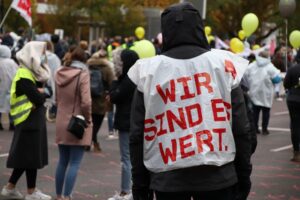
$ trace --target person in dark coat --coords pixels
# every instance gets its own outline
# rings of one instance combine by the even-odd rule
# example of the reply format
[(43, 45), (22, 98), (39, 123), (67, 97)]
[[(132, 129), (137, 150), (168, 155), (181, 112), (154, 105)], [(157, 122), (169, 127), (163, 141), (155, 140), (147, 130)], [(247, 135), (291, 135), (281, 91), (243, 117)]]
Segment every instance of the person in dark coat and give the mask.
[[(29, 42), (16, 55), (20, 65), (12, 84), (11, 91), (11, 114), (15, 125), (16, 125), (13, 138), (11, 145), (7, 162), (7, 167), (13, 169), (7, 185), (3, 187), (1, 194), (4, 196), (15, 199), (22, 199), (23, 197), (20, 192), (17, 191), (15, 187), (19, 179), (25, 171), (26, 172), (28, 193), (25, 197), (26, 200), (37, 199), (49, 200), (51, 197), (36, 189), (37, 170), (45, 167), (48, 163), (48, 153), (47, 134), (44, 103), (46, 98), (51, 96), (50, 91), (44, 88), (45, 84), (50, 77), (50, 71), (45, 61), (46, 43), (42, 42)], [(18, 101), (21, 97), (25, 100)]]
[(131, 199), (131, 167), (129, 149), (129, 138), (130, 122), (131, 104), (134, 92), (136, 87), (128, 77), (127, 73), (131, 67), (139, 59), (138, 55), (134, 51), (125, 49), (121, 53), (120, 57), (122, 62), (122, 72), (117, 81), (113, 81), (112, 86), (110, 92), (110, 102), (116, 105), (116, 111), (114, 121), (114, 128), (119, 131), (119, 140), (121, 160), (122, 164), (121, 179), (121, 192), (108, 200), (127, 200)]
[[(232, 71), (231, 75), (236, 81), (241, 78), (232, 67), (241, 69), (246, 67), (248, 62), (228, 52), (217, 50), (211, 50), (206, 39), (202, 20), (198, 11), (189, 3), (180, 3), (167, 8), (161, 15), (163, 42), (162, 55), (147, 59), (141, 59), (130, 69), (128, 76), (137, 86), (133, 99), (132, 105), (130, 131), (130, 155), (132, 166), (132, 178), (133, 184), (132, 191), (134, 200), (144, 200), (153, 199), (153, 189), (157, 200), (200, 200), (214, 200), (218, 199), (227, 200), (245, 200), (249, 193), (251, 186), (250, 176), (252, 168), (250, 160), (251, 154), (251, 141), (246, 109), (242, 91), (239, 86), (231, 87), (231, 101), (227, 90), (225, 99), (231, 102), (232, 113), (231, 128), (236, 149), (234, 159), (222, 165), (199, 164), (189, 167), (186, 163), (193, 159), (199, 150), (191, 151), (196, 148), (192, 142), (194, 138), (190, 132), (186, 134), (186, 130), (194, 132), (193, 128), (182, 130), (178, 126), (186, 128), (183, 122), (184, 114), (174, 117), (169, 110), (164, 117), (161, 113), (154, 118), (155, 110), (161, 110), (176, 108), (180, 111), (180, 103), (179, 98), (192, 102), (204, 102), (209, 96), (210, 86), (204, 91), (203, 98), (197, 96), (192, 73), (213, 69), (208, 66), (225, 55), (231, 55), (229, 59), (242, 61), (233, 65), (224, 65), (225, 69), (213, 73)], [(181, 133), (183, 138), (170, 141), (168, 150), (164, 153), (169, 155), (169, 160), (161, 160), (161, 146), (156, 148), (156, 142), (161, 144), (170, 138), (180, 137)], [(167, 125), (170, 121), (161, 119), (168, 118), (177, 122), (175, 132), (167, 132), (175, 127), (169, 126), (169, 130)], [(211, 80), (220, 81), (225, 77), (230, 78), (227, 74), (214, 76)], [(161, 91), (156, 83), (161, 83), (164, 95), (159, 96), (155, 90)], [(205, 123), (198, 127), (204, 126), (211, 130), (215, 124), (211, 127)], [(205, 111), (203, 119), (212, 116)], [(190, 120), (189, 126), (195, 125), (195, 121)], [(222, 90), (222, 84), (217, 84), (218, 90)], [(177, 164), (185, 167), (171, 168)], [(180, 86), (171, 87), (174, 82)], [(173, 144), (177, 141), (177, 151)], [(219, 156), (217, 161), (221, 160), (224, 156)], [(161, 101), (170, 103), (165, 106)], [(201, 158), (195, 162), (204, 162)], [(178, 79), (180, 72), (183, 77)], [(185, 96), (180, 92), (185, 90)], [(218, 67), (218, 63), (211, 66)], [(177, 156), (171, 153), (177, 152)], [(225, 80), (224, 85), (229, 83)], [(155, 102), (155, 98), (160, 101)], [(208, 106), (200, 103), (204, 107)], [(145, 118), (147, 115), (151, 119)], [(170, 80), (168, 89), (168, 80)], [(169, 163), (164, 165), (165, 161)], [(205, 157), (205, 155), (197, 155)]]
[(300, 162), (300, 126), (299, 121), (300, 123), (300, 61), (298, 61), (298, 64), (288, 69), (287, 73), (284, 80), (284, 86), (287, 91), (287, 104), (289, 112), (291, 123), (290, 122), (291, 133), (291, 137), (294, 153), (293, 151), (293, 156), (290, 161), (299, 162)]

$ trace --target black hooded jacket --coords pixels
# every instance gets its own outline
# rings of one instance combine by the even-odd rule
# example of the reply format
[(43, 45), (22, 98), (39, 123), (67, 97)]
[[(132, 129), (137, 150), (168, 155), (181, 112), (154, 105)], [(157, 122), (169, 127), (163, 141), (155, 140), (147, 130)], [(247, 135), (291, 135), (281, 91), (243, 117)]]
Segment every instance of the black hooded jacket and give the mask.
[(112, 82), (112, 85), (110, 91), (110, 101), (115, 104), (116, 104), (116, 110), (114, 122), (114, 128), (120, 131), (124, 131), (128, 132), (130, 127), (130, 118), (131, 104), (134, 93), (136, 87), (134, 83), (128, 78), (127, 73), (128, 71), (139, 58), (137, 54), (134, 51), (125, 49), (127, 50), (123, 50), (121, 54), (121, 58), (123, 65), (122, 69), (122, 73), (118, 79), (118, 80)]
[[(233, 123), (232, 128), (237, 149), (235, 161), (220, 167), (207, 165), (193, 167), (158, 173), (149, 172), (144, 165), (143, 160), (143, 132), (145, 113), (143, 94), (136, 89), (132, 105), (130, 135), (130, 151), (132, 166), (133, 194), (135, 200), (149, 199), (146, 194), (150, 189), (163, 192), (210, 191), (217, 190), (232, 186), (238, 182), (245, 182), (250, 185), (251, 166), (250, 162), (251, 148), (249, 132), (248, 130), (249, 126), (242, 91), (239, 87), (232, 91), (232, 111)], [(198, 11), (190, 3), (183, 3), (174, 5), (166, 9), (162, 14), (161, 19), (163, 39), (163, 45), (162, 54), (169, 57), (179, 59), (189, 59), (200, 55), (210, 50), (209, 46), (204, 33), (202, 20)]]

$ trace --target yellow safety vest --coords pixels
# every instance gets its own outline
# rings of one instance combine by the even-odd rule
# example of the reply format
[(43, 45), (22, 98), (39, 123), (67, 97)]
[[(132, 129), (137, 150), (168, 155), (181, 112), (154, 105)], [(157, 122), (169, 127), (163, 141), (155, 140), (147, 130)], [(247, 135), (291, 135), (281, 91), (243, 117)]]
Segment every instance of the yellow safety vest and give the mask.
[(11, 105), (10, 113), (14, 122), (14, 126), (19, 124), (27, 119), (32, 109), (33, 105), (25, 94), (17, 97), (16, 92), (16, 84), (21, 78), (25, 78), (30, 80), (35, 84), (36, 82), (31, 72), (31, 71), (24, 67), (20, 67), (17, 71), (17, 72), (13, 80), (10, 92), (10, 107)]

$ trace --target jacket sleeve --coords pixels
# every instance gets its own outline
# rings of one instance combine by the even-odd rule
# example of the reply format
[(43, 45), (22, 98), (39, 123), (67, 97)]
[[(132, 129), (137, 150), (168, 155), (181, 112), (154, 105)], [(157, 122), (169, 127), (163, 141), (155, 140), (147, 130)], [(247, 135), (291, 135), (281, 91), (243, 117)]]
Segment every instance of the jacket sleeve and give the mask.
[(43, 105), (46, 99), (47, 95), (44, 93), (40, 93), (38, 90), (37, 86), (31, 80), (23, 78), (21, 78), (16, 84), (16, 95), (19, 96), (25, 94), (28, 98), (36, 107), (41, 106)]
[(239, 87), (233, 90), (231, 94), (232, 100), (232, 129), (236, 147), (236, 156), (234, 162), (238, 178), (238, 187), (237, 200), (246, 200), (251, 188), (251, 182), (250, 177), (252, 170), (252, 165), (250, 160), (251, 156), (251, 131), (249, 121), (247, 117), (247, 112), (243, 95), (242, 89)]
[(149, 190), (150, 180), (150, 176), (149, 172), (146, 168), (143, 161), (143, 133), (144, 127), (145, 111), (143, 95), (144, 94), (136, 90), (135, 91), (132, 103), (131, 112), (130, 135), (130, 156), (132, 167), (132, 183), (133, 181), (132, 190), (134, 200), (148, 200), (153, 199), (153, 194), (151, 190)]
[(110, 92), (110, 99), (111, 103), (117, 104), (122, 102), (125, 97), (125, 99), (127, 98), (129, 94), (133, 94), (134, 91), (136, 86), (135, 85), (128, 77), (127, 75), (126, 77), (119, 82), (120, 81), (113, 81)]
[(91, 100), (90, 83), (89, 73), (88, 73), (85, 71), (83, 71), (80, 76), (80, 107), (83, 115), (88, 123), (92, 122), (91, 121), (91, 105), (92, 101)]
[(293, 76), (291, 72), (291, 68), (292, 69), (291, 67), (287, 72), (285, 77), (284, 80), (284, 87), (285, 89), (289, 89), (293, 87), (295, 85), (292, 80), (293, 80), (292, 76)]

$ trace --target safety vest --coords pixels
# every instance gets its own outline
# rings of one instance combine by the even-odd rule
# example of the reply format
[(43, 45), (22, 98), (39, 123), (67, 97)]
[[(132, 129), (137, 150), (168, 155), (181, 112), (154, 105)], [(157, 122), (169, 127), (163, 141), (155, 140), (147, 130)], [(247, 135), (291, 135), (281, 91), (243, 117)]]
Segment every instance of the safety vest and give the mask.
[(32, 81), (35, 85), (36, 82), (31, 72), (31, 71), (24, 67), (20, 67), (17, 71), (17, 72), (13, 80), (10, 92), (10, 107), (11, 105), (10, 113), (15, 125), (17, 125), (21, 123), (27, 119), (32, 109), (33, 105), (25, 94), (22, 95), (17, 97), (16, 92), (16, 85), (18, 81), (22, 78), (28, 79)]
[(235, 145), (231, 127), (231, 90), (239, 85), (241, 79), (248, 65), (248, 61), (229, 52), (218, 50), (212, 50), (191, 59), (175, 59), (162, 55), (151, 58), (141, 59), (129, 70), (128, 75), (131, 80), (137, 85), (137, 89), (143, 93), (145, 110), (144, 130), (144, 164), (151, 172), (160, 172), (202, 165), (210, 165), (221, 166), (233, 161), (235, 156)]

